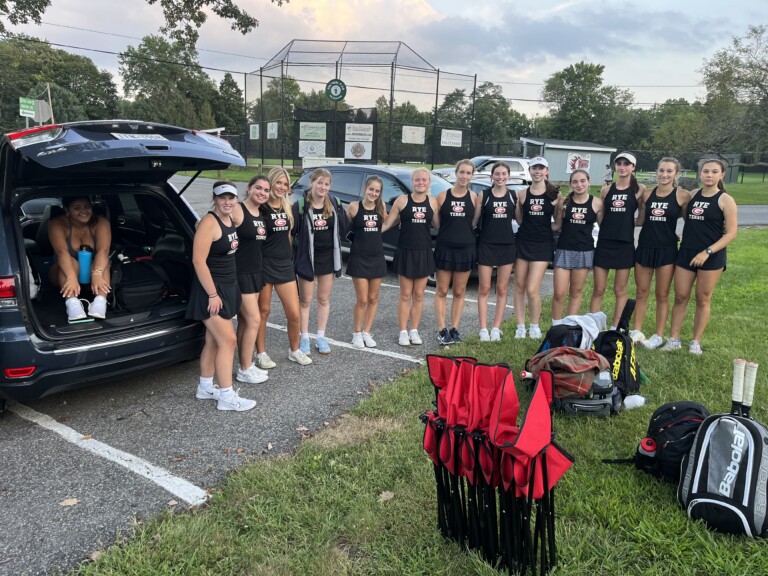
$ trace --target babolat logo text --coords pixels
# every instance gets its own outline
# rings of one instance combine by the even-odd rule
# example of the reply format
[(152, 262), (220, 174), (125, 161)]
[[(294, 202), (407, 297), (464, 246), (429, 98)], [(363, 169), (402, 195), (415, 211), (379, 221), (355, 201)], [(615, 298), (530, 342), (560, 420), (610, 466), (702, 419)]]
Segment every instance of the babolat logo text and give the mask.
[(613, 362), (612, 369), (612, 375), (614, 380), (618, 380), (620, 375), (621, 365), (623, 357), (624, 351), (624, 344), (620, 339), (616, 341), (616, 346), (617, 348), (615, 357)]
[(739, 428), (738, 424), (735, 423), (733, 429), (733, 438), (731, 444), (731, 461), (726, 469), (726, 473), (719, 485), (719, 493), (727, 497), (731, 497), (732, 486), (738, 475), (743, 455), (745, 444), (745, 434)]

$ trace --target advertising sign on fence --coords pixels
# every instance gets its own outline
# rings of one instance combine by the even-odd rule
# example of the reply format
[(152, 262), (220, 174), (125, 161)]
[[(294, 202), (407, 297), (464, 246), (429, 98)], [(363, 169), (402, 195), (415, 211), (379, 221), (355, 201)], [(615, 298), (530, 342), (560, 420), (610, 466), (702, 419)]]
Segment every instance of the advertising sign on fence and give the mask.
[(325, 141), (315, 141), (299, 140), (299, 149), (298, 154), (300, 158), (309, 157), (322, 157), (326, 156), (326, 145)]
[(419, 144), (423, 145), (425, 142), (425, 127), (419, 126), (402, 126), (402, 143), (411, 144)]
[(348, 142), (373, 142), (373, 124), (346, 123), (346, 135), (345, 140)]
[(371, 152), (372, 148), (372, 144), (369, 142), (345, 142), (345, 158), (352, 159), (361, 159), (370, 160), (372, 156)]
[(568, 153), (566, 173), (569, 174), (578, 169), (585, 170), (589, 173), (591, 158), (591, 154), (573, 153)]
[(278, 138), (278, 122), (267, 122), (267, 139), (273, 140)]
[(462, 131), (458, 130), (454, 130), (442, 129), (441, 134), (441, 146), (450, 147), (462, 147)]
[(302, 140), (326, 140), (326, 122), (300, 122), (299, 138)]
[(259, 124), (250, 124), (249, 127), (249, 139), (252, 140), (259, 140), (260, 136), (260, 128)]

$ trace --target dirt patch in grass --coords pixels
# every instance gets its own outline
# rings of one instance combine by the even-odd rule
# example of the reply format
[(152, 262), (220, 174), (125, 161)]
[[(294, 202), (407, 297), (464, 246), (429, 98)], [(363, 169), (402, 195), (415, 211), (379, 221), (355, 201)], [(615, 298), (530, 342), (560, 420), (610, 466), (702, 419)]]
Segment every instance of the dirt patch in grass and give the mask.
[(343, 414), (333, 421), (326, 427), (318, 431), (309, 442), (326, 449), (330, 449), (350, 445), (360, 444), (375, 437), (389, 433), (395, 430), (401, 429), (404, 425), (402, 421), (394, 418), (382, 418), (360, 417), (349, 414)]

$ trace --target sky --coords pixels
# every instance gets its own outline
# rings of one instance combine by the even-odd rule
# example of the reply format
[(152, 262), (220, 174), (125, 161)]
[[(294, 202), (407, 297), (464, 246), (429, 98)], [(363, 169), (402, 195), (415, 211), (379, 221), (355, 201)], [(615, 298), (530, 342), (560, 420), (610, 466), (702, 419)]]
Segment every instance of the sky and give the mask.
[[(478, 84), (487, 81), (500, 85), (515, 109), (528, 115), (547, 113), (539, 101), (543, 83), (554, 73), (580, 61), (604, 65), (604, 83), (631, 90), (637, 106), (646, 108), (671, 98), (700, 99), (704, 97), (700, 69), (715, 52), (730, 45), (733, 36), (742, 36), (750, 24), (768, 24), (768, 3), (764, 0), (732, 0), (728, 2), (705, 0), (648, 0), (634, 3), (594, 0), (297, 0), (279, 6), (264, 0), (236, 0), (237, 4), (257, 18), (261, 25), (246, 36), (231, 30), (229, 24), (212, 14), (200, 31), (198, 46), (200, 65), (232, 71), (252, 96), (258, 94), (258, 78), (245, 74), (262, 68), (292, 40), (376, 41), (402, 42), (400, 62), (408, 62), (406, 55), (411, 49), (433, 72), (396, 68), (396, 104), (409, 100), (424, 110), (434, 105), (434, 90), (444, 95), (457, 87), (471, 92), (476, 74)], [(160, 9), (142, 0), (53, 0), (40, 25), (7, 26), (70, 48), (57, 47), (91, 58), (98, 67), (119, 75), (117, 57), (94, 51), (117, 52), (139, 44), (141, 37), (157, 33), (163, 21)], [(377, 97), (390, 93), (390, 65), (377, 68), (341, 67), (341, 77), (350, 87), (346, 101), (353, 106), (371, 106)], [(289, 66), (288, 74), (302, 81), (302, 89), (322, 90), (326, 81), (335, 77), (334, 66)], [(216, 81), (224, 72), (207, 71)], [(335, 44), (319, 43), (326, 49)], [(434, 69), (440, 69), (439, 83)]]

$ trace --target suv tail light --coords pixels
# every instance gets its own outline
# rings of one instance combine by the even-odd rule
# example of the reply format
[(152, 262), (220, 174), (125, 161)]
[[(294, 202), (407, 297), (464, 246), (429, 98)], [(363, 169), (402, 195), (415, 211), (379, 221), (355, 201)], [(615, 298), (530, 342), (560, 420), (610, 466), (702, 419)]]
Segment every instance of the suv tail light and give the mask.
[(52, 125), (45, 125), (7, 134), (11, 146), (15, 149), (28, 145), (56, 139), (61, 134), (62, 130), (61, 125), (50, 124)]
[(17, 293), (14, 277), (0, 277), (0, 308), (9, 307), (15, 307), (18, 305), (17, 300)]
[(35, 366), (28, 366), (24, 367), (10, 368), (5, 368), (3, 372), (7, 379), (15, 378), (22, 378), (31, 376), (34, 372), (36, 368)]

